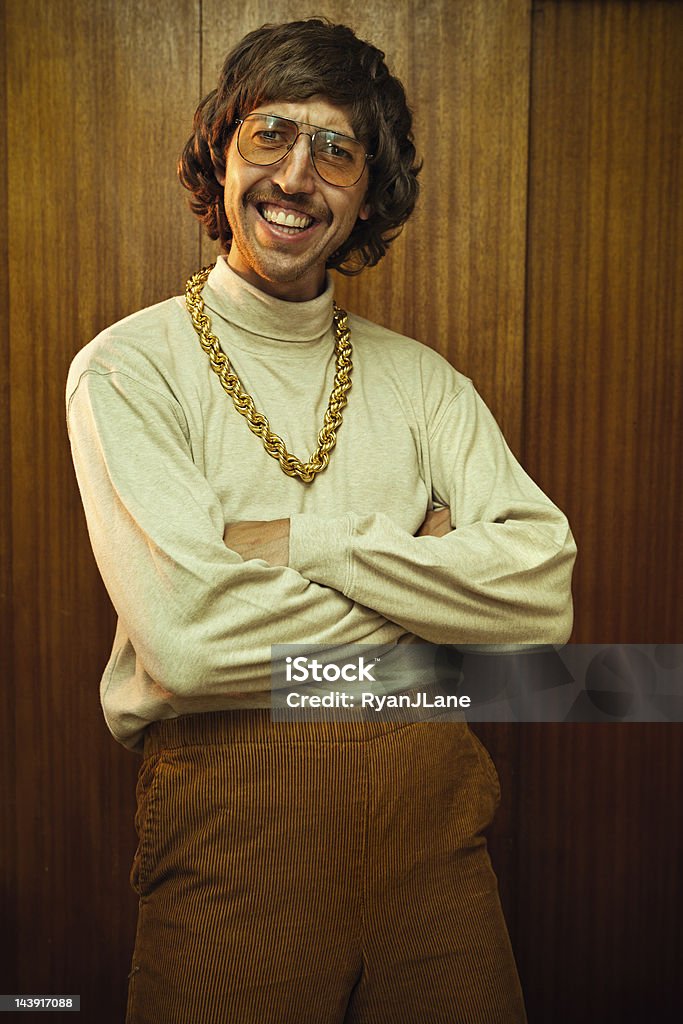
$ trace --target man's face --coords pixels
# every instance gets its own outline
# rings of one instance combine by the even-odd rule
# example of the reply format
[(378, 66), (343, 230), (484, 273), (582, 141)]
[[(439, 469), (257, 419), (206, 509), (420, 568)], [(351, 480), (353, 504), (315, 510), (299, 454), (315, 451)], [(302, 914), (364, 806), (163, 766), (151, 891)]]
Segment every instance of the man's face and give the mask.
[[(366, 220), (371, 210), (366, 202), (368, 171), (366, 166), (359, 181), (350, 187), (330, 185), (319, 176), (311, 160), (309, 135), (301, 134), (292, 149), (280, 162), (267, 166), (256, 166), (245, 161), (238, 151), (236, 131), (227, 150), (224, 189), (225, 212), (234, 235), (227, 262), (241, 276), (267, 293), (283, 299), (302, 301), (316, 297), (324, 289), (326, 260), (347, 240), (358, 218)], [(248, 113), (259, 112), (278, 115), (305, 123), (302, 130), (313, 132), (309, 124), (355, 137), (346, 110), (331, 103), (321, 95), (300, 102), (268, 101)], [(294, 231), (273, 222), (279, 211), (314, 219), (302, 230)]]

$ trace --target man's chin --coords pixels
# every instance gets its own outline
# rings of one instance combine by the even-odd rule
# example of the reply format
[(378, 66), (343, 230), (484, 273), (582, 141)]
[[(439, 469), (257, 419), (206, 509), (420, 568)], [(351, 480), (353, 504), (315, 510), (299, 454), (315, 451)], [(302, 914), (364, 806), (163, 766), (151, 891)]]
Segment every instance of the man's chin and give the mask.
[(324, 291), (326, 282), (326, 264), (318, 260), (296, 259), (287, 253), (280, 259), (270, 252), (267, 259), (257, 258), (231, 260), (228, 254), (228, 263), (236, 273), (261, 290), (276, 297), (298, 301), (304, 301), (314, 298)]

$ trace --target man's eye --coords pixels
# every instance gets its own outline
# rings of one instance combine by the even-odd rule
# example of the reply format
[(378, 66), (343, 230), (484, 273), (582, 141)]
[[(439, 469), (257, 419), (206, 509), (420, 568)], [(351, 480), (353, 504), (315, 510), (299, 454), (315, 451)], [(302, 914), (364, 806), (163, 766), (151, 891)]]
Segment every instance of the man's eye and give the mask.
[(272, 129), (264, 130), (256, 132), (254, 137), (259, 141), (268, 142), (279, 142), (283, 141), (283, 133)]
[(322, 149), (322, 154), (326, 157), (341, 161), (353, 160), (351, 153), (343, 147), (329, 141), (327, 141)]

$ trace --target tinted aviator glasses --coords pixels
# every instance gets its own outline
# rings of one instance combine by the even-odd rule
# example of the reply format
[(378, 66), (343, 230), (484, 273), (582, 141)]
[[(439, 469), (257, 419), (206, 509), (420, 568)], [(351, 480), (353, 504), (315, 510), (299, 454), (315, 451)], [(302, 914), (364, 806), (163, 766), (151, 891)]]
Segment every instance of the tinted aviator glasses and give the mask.
[[(338, 132), (271, 114), (254, 113), (238, 120), (237, 148), (243, 159), (253, 165), (268, 166), (278, 163), (291, 151), (301, 134), (309, 136), (311, 159), (318, 174), (327, 183), (341, 187), (349, 187), (357, 183), (362, 175), (366, 162), (373, 155), (366, 153), (361, 142)], [(302, 131), (301, 126), (314, 129), (310, 132)]]

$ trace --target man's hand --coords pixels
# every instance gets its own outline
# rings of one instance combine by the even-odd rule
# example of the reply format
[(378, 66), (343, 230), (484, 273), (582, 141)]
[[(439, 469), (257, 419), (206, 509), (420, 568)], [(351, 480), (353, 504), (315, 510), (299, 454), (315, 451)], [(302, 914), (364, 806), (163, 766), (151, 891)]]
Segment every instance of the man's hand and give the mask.
[(443, 508), (429, 511), (415, 536), (429, 536), (442, 537), (451, 532), (453, 528), (451, 524), (450, 512), (450, 508), (446, 506)]
[(224, 532), (224, 541), (227, 547), (236, 552), (245, 560), (262, 559), (272, 566), (287, 566), (289, 562), (289, 540), (290, 520), (286, 518), (273, 521), (246, 521), (227, 525)]
[[(236, 552), (245, 560), (256, 559), (265, 560), (270, 566), (287, 566), (289, 562), (289, 536), (290, 522), (288, 518), (271, 521), (248, 521), (229, 524), (224, 530), (224, 541), (227, 547)], [(452, 531), (449, 507), (439, 509), (428, 512), (416, 535), (442, 537)]]

